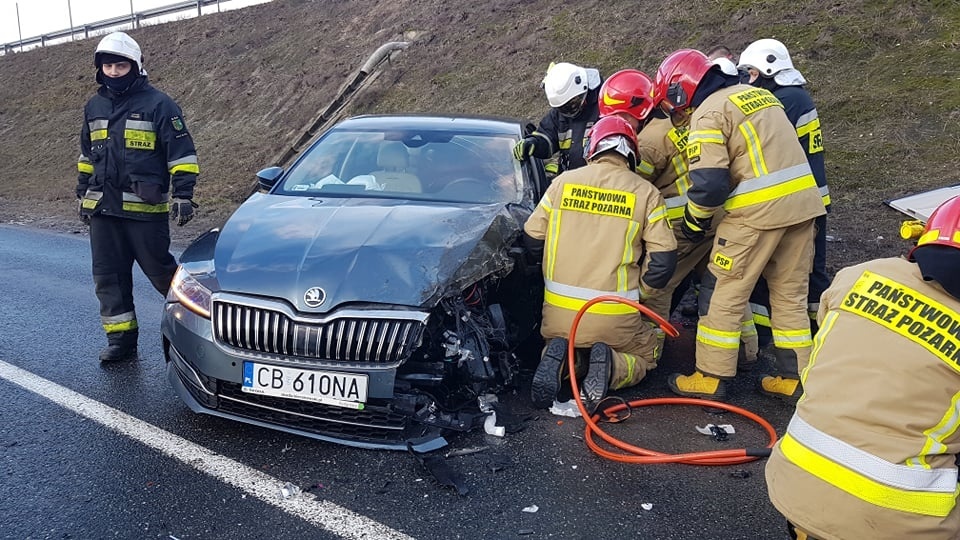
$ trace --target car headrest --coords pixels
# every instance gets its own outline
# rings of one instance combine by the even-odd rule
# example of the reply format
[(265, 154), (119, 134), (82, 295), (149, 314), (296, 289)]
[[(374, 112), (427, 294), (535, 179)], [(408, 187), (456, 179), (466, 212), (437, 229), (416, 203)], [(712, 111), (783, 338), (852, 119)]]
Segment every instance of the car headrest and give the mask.
[(407, 168), (409, 160), (409, 156), (405, 147), (400, 142), (391, 142), (380, 147), (377, 158), (377, 165), (380, 169), (398, 171)]

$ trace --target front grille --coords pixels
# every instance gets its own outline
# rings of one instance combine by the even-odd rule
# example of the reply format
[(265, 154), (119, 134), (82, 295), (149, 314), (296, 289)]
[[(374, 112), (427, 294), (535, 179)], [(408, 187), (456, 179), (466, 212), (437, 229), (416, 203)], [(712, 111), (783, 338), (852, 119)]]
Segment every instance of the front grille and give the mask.
[(338, 317), (328, 321), (313, 322), (295, 319), (277, 310), (232, 303), (215, 301), (213, 305), (213, 324), (215, 337), (219, 342), (240, 349), (272, 354), (337, 361), (394, 364), (406, 359), (419, 341), (424, 325), (421, 320), (354, 316)]

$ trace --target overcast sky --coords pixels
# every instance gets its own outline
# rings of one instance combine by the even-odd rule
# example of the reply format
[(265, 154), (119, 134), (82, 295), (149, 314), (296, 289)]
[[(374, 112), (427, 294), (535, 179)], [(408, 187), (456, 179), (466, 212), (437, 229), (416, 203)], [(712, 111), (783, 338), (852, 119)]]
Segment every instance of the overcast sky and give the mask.
[[(19, 10), (20, 31), (24, 40), (46, 33), (71, 28), (70, 13), (72, 13), (73, 27), (131, 13), (131, 5), (134, 13), (153, 8), (179, 3), (183, 0), (0, 0), (0, 44), (19, 41), (17, 10)], [(227, 10), (265, 2), (270, 0), (222, 0), (220, 10)], [(214, 4), (204, 8), (204, 13), (215, 13), (218, 7)], [(153, 19), (145, 24), (155, 24), (159, 19)]]

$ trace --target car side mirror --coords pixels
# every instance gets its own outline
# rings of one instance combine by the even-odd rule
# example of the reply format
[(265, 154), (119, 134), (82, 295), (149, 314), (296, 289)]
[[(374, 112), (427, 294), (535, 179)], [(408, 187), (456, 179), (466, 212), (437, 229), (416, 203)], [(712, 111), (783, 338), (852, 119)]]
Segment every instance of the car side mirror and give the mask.
[(259, 188), (264, 191), (268, 191), (272, 189), (281, 175), (282, 175), (284, 171), (283, 167), (273, 166), (261, 170), (256, 173), (257, 180)]

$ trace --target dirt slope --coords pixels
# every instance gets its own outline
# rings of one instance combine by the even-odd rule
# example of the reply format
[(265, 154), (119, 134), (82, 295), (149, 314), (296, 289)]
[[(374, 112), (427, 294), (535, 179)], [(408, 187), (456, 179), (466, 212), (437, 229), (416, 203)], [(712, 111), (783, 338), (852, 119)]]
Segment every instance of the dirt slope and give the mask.
[[(409, 111), (496, 114), (538, 120), (547, 106), (538, 84), (549, 61), (564, 60), (600, 68), (604, 76), (626, 66), (653, 73), (663, 56), (680, 47), (706, 48), (721, 42), (736, 50), (763, 36), (784, 40), (807, 79), (824, 125), (829, 180), (835, 202), (828, 233), (841, 241), (831, 244), (830, 268), (882, 255), (895, 255), (907, 247), (895, 234), (901, 216), (881, 204), (881, 200), (960, 181), (960, 2), (735, 0), (693, 2), (618, 0), (501, 0), (494, 2), (458, 0), (395, 0), (388, 2), (321, 0), (277, 0), (268, 4), (131, 31), (143, 48), (152, 82), (181, 103), (198, 147), (202, 171), (197, 193), (202, 218), (177, 233), (184, 239), (217, 224), (243, 199), (256, 171), (272, 162), (329, 101), (350, 74), (383, 42), (400, 39), (409, 31), (419, 31), (418, 38), (350, 108), (350, 113)], [(82, 105), (95, 89), (92, 53), (98, 38), (0, 57), (0, 160), (6, 172), (0, 198), (0, 221), (62, 228), (73, 221), (75, 169)]]

